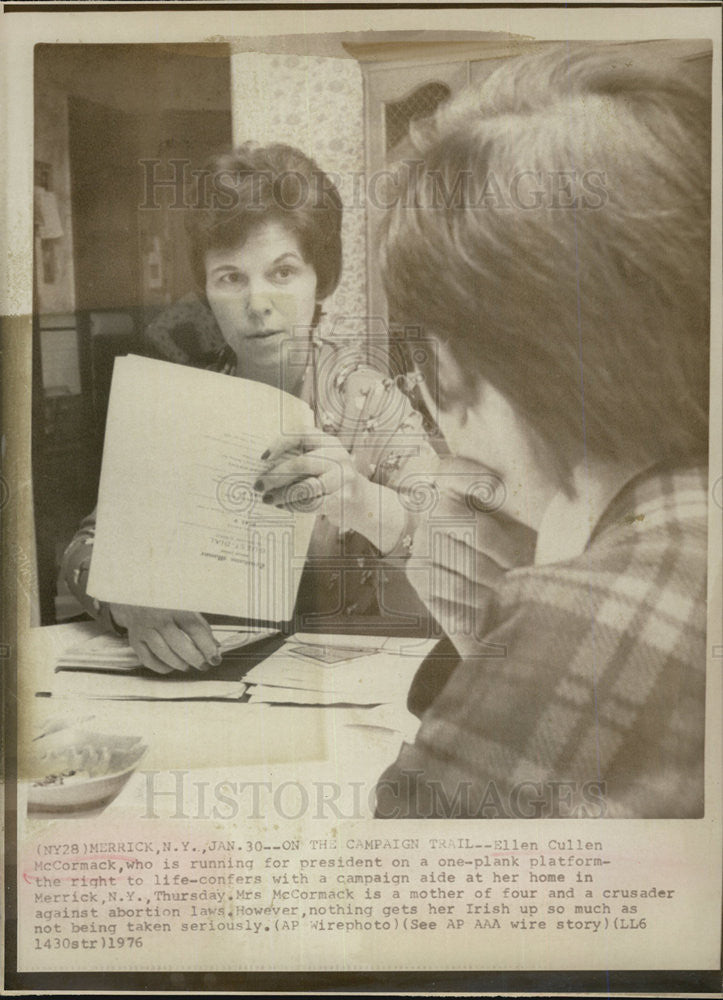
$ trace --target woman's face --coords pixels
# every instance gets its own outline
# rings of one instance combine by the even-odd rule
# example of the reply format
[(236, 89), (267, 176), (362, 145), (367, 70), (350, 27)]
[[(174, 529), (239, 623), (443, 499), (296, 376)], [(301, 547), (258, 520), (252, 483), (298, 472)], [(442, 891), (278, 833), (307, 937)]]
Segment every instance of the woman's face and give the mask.
[(238, 375), (295, 392), (299, 390), (307, 356), (306, 352), (289, 350), (295, 337), (299, 346), (308, 344), (309, 332), (316, 306), (317, 277), (313, 266), (305, 260), (296, 235), (280, 222), (271, 220), (260, 223), (252, 229), (242, 243), (230, 249), (210, 249), (205, 256), (207, 298), (224, 337), (238, 358)]
[(476, 465), (492, 472), (504, 483), (505, 501), (504, 510), (508, 515), (537, 530), (543, 513), (557, 487), (547, 469), (541, 464), (540, 451), (534, 438), (505, 396), (486, 380), (480, 379), (474, 404), (464, 402), (463, 373), (446, 345), (437, 341), (437, 378), (445, 403), (444, 409), (438, 406), (432, 392), (422, 382), (420, 390), (431, 415), (435, 418), (453, 459), (461, 459), (465, 466)]

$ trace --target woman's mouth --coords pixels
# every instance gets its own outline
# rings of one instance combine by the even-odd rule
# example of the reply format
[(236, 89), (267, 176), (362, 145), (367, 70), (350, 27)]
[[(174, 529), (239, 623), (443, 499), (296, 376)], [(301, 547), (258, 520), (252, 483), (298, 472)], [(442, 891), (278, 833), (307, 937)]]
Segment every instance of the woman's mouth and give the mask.
[(247, 335), (246, 339), (265, 340), (284, 333), (283, 330), (274, 329), (272, 330), (262, 330), (251, 333)]

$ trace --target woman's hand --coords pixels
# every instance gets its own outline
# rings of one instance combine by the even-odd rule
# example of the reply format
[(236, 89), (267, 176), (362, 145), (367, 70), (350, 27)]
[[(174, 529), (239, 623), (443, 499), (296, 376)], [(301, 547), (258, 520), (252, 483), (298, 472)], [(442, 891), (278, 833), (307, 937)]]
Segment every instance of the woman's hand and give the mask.
[(109, 608), (114, 621), (128, 631), (128, 640), (144, 666), (157, 673), (166, 674), (176, 671), (187, 672), (191, 670), (204, 671), (221, 662), (218, 646), (206, 621), (200, 614), (190, 612), (148, 608), (130, 605), (110, 604)]
[(355, 468), (350, 455), (337, 438), (318, 430), (292, 439), (286, 437), (278, 439), (262, 457), (269, 465), (260, 476), (254, 487), (263, 495), (263, 502), (296, 512), (321, 512), (343, 531), (355, 528), (355, 510), (364, 487), (368, 483)]
[(507, 493), (500, 478), (491, 470), (455, 460), (441, 464), (435, 475), (436, 492), (430, 494), (429, 509), (422, 519), (415, 540), (414, 557), (407, 567), (407, 575), (413, 587), (463, 657), (505, 655), (485, 642), (496, 603), (495, 593), (510, 569), (530, 564), (534, 557), (536, 533), (504, 512)]
[(408, 566), (407, 576), (423, 602), (462, 655), (471, 655), (489, 627), (489, 614), (494, 605), (494, 593), (505, 573), (504, 569), (474, 543), (455, 536), (456, 532), (447, 533), (441, 530), (436, 533), (433, 546), (434, 555), (431, 564), (421, 566), (413, 560)]
[(284, 437), (277, 439), (261, 458), (267, 462), (267, 469), (260, 475), (255, 487), (263, 496), (264, 502), (291, 510), (302, 511), (306, 508), (311, 511), (319, 507), (319, 498), (324, 497), (324, 513), (336, 523), (340, 522), (344, 502), (351, 500), (361, 477), (354, 466), (350, 454), (336, 437), (321, 431), (315, 431), (294, 438)]
[(269, 465), (255, 485), (264, 495), (264, 502), (290, 510), (322, 513), (342, 531), (356, 531), (368, 539), (382, 552), (390, 551), (397, 542), (405, 521), (405, 513), (394, 491), (371, 482), (357, 470), (348, 451), (338, 439), (322, 432), (313, 432), (294, 439), (284, 438), (278, 440), (262, 457)]

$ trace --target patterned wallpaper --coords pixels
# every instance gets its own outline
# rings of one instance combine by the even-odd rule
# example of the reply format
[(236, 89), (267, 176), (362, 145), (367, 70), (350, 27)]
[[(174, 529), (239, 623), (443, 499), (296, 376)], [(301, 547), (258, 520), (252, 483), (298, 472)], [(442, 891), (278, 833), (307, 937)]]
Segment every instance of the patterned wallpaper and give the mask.
[[(341, 282), (335, 294), (327, 303), (327, 324), (337, 317), (363, 317), (366, 311), (366, 224), (363, 204), (364, 152), (363, 85), (359, 64), (351, 59), (296, 55), (276, 55), (242, 52), (231, 56), (231, 76), (234, 143), (250, 140), (265, 142), (282, 141), (294, 145), (313, 157), (323, 170), (340, 176), (339, 187), (345, 209), (343, 227), (344, 264)], [(337, 322), (335, 330), (347, 329), (348, 324)]]

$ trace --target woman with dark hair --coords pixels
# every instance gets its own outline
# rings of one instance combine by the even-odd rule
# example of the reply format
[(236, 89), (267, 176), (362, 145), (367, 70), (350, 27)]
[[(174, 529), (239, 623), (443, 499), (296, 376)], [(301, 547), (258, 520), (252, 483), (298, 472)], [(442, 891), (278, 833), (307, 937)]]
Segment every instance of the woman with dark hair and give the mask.
[[(537, 533), (533, 565), (505, 571), (486, 550), (484, 531), (473, 546), (440, 531), (433, 572), (416, 581), (420, 593), (448, 636), (447, 656), (430, 660), (416, 679), (411, 699), (422, 721), (414, 744), (405, 746), (378, 786), (378, 816), (579, 817), (583, 816), (691, 817), (703, 815), (703, 743), (705, 710), (710, 217), (710, 57), (661, 52), (661, 47), (578, 45), (509, 60), (485, 81), (466, 90), (415, 131), (416, 152), (398, 176), (399, 196), (387, 219), (382, 266), (391, 308), (403, 323), (420, 323), (437, 346), (437, 368), (425, 385), (451, 453), (492, 469), (514, 497), (515, 515)], [(495, 609), (478, 637), (457, 624), (492, 593)]]
[[(211, 369), (270, 384), (304, 399), (312, 407), (320, 433), (310, 445), (299, 443), (297, 458), (305, 465), (297, 472), (283, 463), (287, 446), (269, 442), (269, 475), (256, 484), (267, 503), (284, 503), (284, 484), (312, 477), (323, 506), (314, 531), (296, 613), (298, 627), (346, 627), (374, 617), (393, 623), (425, 622), (426, 614), (406, 582), (403, 571), (389, 562), (381, 570), (379, 556), (400, 556), (409, 550), (409, 519), (393, 488), (416, 466), (426, 471), (434, 457), (421, 418), (400, 386), (407, 390), (404, 374), (366, 362), (363, 343), (323, 337), (319, 325), (323, 301), (336, 289), (342, 266), (341, 228), (342, 204), (335, 186), (310, 158), (291, 146), (246, 144), (198, 171), (188, 218), (190, 256), (200, 293), (205, 297), (225, 343), (205, 361)], [(94, 515), (85, 521), (65, 553), (63, 575), (86, 610), (126, 635), (145, 666), (160, 673), (206, 668), (220, 659), (208, 623), (202, 614), (115, 604), (101, 605), (85, 593), (94, 532)]]

